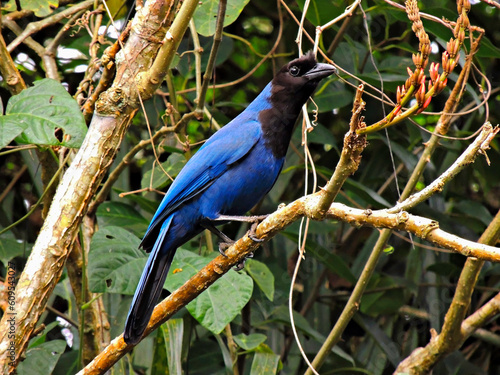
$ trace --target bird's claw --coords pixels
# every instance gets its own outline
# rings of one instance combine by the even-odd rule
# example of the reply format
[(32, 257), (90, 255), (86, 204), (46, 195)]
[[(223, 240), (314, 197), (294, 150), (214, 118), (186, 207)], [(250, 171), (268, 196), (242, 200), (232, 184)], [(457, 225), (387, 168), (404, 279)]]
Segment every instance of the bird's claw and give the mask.
[(240, 271), (244, 268), (246, 260), (247, 259), (255, 257), (253, 252), (250, 252), (244, 259), (233, 267), (234, 270), (236, 271)]
[(264, 239), (258, 238), (256, 235), (256, 229), (259, 224), (259, 222), (257, 221), (253, 223), (250, 229), (247, 234), (248, 237), (253, 241), (259, 243), (264, 242)]
[(225, 253), (228, 248), (232, 246), (235, 242), (236, 241), (227, 241), (225, 242), (220, 242), (219, 245), (219, 253), (225, 257), (227, 257)]

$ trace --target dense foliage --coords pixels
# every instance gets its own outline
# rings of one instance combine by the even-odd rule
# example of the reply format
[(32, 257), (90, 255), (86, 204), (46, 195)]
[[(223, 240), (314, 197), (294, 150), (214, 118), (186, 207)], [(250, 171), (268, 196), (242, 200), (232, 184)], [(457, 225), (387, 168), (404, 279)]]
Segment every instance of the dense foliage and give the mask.
[[(265, 374), (300, 374), (308, 369), (293, 333), (288, 305), (292, 278), (304, 237), (305, 252), (293, 287), (293, 318), (301, 347), (312, 362), (339, 318), (364, 267), (373, 267), (358, 307), (340, 330), (341, 338), (322, 362), (320, 374), (390, 374), (418, 347), (424, 347), (440, 332), (457, 290), (473, 296), (457, 302), (464, 310), (452, 319), (456, 325), (494, 298), (499, 299), (500, 265), (490, 261), (466, 264), (466, 257), (403, 231), (394, 231), (373, 265), (366, 266), (382, 231), (362, 224), (351, 226), (346, 221), (328, 219), (320, 221), (297, 221), (263, 244), (240, 272), (232, 270), (143, 341), (113, 367), (114, 373)], [(21, 374), (46, 373), (75, 374), (122, 332), (126, 313), (148, 254), (137, 248), (162, 195), (184, 164), (206, 138), (240, 112), (272, 78), (273, 72), (298, 54), (297, 36), (305, 2), (274, 3), (258, 0), (228, 2), (222, 38), (201, 110), (197, 111), (202, 80), (214, 42), (219, 2), (212, 0), (200, 4), (163, 82), (132, 119), (113, 162), (75, 236), (66, 267), (55, 288), (47, 293), (47, 305), (17, 371)], [(39, 2), (9, 1), (2, 10), (1, 31), (3, 38), (0, 85), (0, 275), (0, 306), (7, 320), (10, 287), (18, 281), (50, 207), (56, 187), (81, 144), (94, 110), (87, 106), (100, 81), (109, 84), (103, 52), (114, 43), (130, 9), (130, 2), (110, 1), (107, 9), (97, 1), (56, 20), (54, 16), (84, 1)], [(324, 186), (335, 171), (349, 124), (357, 86), (364, 81), (364, 122), (369, 126), (383, 119), (397, 104), (397, 93), (416, 69), (413, 57), (423, 38), (404, 10), (389, 2), (362, 1), (351, 15), (324, 29), (317, 47), (339, 67), (339, 76), (324, 81), (308, 107), (313, 129), (304, 133), (305, 122), (298, 123), (284, 170), (274, 188), (251, 213), (268, 213)], [(354, 208), (379, 210), (395, 206), (423, 154), (451, 96), (459, 102), (448, 131), (439, 141), (412, 191), (419, 191), (441, 176), (464, 151), (486, 120), (498, 125), (500, 38), (498, 23), (500, 6), (484, 2), (472, 4), (468, 17), (476, 38), (485, 31), (472, 65), (465, 60), (472, 47), (467, 29), (456, 68), (450, 70), (445, 86), (429, 101), (411, 97), (405, 107), (428, 105), (424, 113), (415, 113), (392, 127), (369, 134), (358, 171), (347, 179), (335, 201)], [(499, 140), (493, 139), (487, 157), (480, 155), (454, 179), (408, 212), (437, 221), (440, 228), (465, 240), (477, 241), (488, 226), (493, 233), (485, 244), (497, 245), (500, 222)], [(477, 319), (471, 337), (449, 334), (450, 349), (440, 347), (445, 356), (432, 366), (435, 374), (500, 374), (498, 323), (493, 319), (500, 313), (499, 302), (486, 320)], [(439, 74), (443, 72), (442, 56), (455, 28), (457, 5), (449, 0), (419, 2), (423, 23), (431, 48), (424, 87), (436, 80), (429, 71), (430, 63), (440, 63)], [(177, 253), (165, 287), (172, 292), (218, 255), (217, 240), (207, 232), (187, 243)], [(343, 13), (348, 3), (335, 0), (314, 0), (308, 3), (300, 51), (312, 49), (316, 26), (324, 25)], [(6, 55), (10, 54), (27, 88), (10, 83)], [(249, 226), (229, 222), (222, 230), (233, 239), (242, 237)], [(471, 72), (461, 94), (451, 93), (465, 65)], [(153, 148), (148, 140), (157, 132)], [(100, 337), (98, 344), (87, 336)]]

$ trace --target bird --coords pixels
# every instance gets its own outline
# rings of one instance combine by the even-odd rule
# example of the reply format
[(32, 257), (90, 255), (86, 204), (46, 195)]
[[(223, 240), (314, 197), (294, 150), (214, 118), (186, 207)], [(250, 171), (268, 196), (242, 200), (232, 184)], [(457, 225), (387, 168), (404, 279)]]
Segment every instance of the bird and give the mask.
[(318, 62), (311, 51), (283, 66), (261, 92), (238, 116), (212, 135), (184, 166), (171, 185), (157, 209), (139, 246), (150, 254), (135, 292), (126, 320), (123, 338), (127, 344), (137, 344), (142, 337), (160, 295), (177, 248), (206, 229), (210, 230), (225, 242), (232, 242), (216, 226), (234, 219), (244, 220), (244, 215), (264, 197), (274, 185), (284, 165), (285, 157), (295, 124), (303, 106), (311, 96), (321, 80), (337, 72), (333, 65)]

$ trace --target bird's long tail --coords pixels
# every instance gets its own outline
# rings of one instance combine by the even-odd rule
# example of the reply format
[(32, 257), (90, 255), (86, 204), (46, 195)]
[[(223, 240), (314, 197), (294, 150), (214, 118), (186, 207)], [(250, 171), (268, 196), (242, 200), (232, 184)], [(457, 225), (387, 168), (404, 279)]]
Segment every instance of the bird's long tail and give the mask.
[(165, 239), (174, 216), (172, 214), (163, 224), (158, 237), (154, 245), (144, 269), (128, 313), (123, 336), (124, 340), (127, 344), (136, 344), (141, 338), (146, 328), (155, 306), (161, 294), (166, 277), (177, 248), (168, 248)]

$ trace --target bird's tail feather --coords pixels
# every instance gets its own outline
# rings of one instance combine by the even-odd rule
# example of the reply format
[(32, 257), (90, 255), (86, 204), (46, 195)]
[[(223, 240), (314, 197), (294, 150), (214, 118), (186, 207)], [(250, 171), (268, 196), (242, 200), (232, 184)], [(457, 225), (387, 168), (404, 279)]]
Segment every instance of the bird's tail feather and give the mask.
[(136, 344), (141, 338), (146, 328), (155, 306), (161, 294), (162, 289), (176, 250), (175, 248), (165, 248), (164, 240), (169, 230), (174, 215), (171, 215), (163, 224), (158, 237), (154, 245), (144, 269), (128, 313), (123, 336), (124, 340), (127, 344)]

